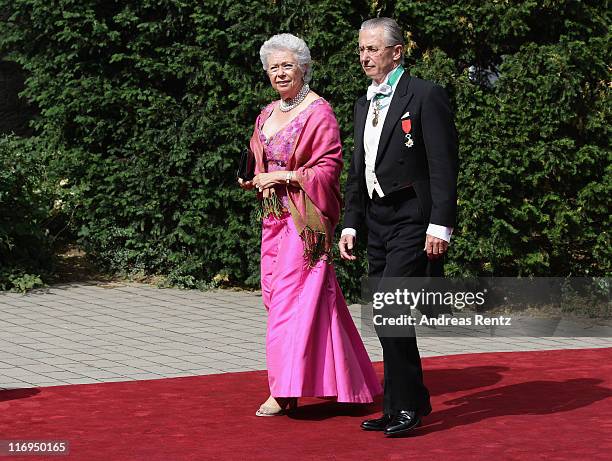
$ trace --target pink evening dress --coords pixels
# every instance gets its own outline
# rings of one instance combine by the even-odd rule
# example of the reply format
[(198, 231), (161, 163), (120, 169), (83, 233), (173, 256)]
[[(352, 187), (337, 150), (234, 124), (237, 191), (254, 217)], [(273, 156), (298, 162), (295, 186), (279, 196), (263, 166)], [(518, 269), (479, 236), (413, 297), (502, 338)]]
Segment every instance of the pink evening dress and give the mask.
[[(350, 314), (336, 277), (333, 265), (322, 259), (310, 268), (304, 256), (304, 244), (297, 231), (290, 213), (285, 211), (279, 219), (271, 214), (263, 218), (261, 253), (261, 281), (263, 301), (268, 313), (266, 346), (269, 387), (273, 397), (337, 397), (338, 402), (370, 403), (373, 397), (382, 393), (381, 386)], [(256, 129), (264, 148), (264, 163), (268, 172), (285, 170), (288, 158), (309, 114), (328, 103), (322, 98), (314, 101), (286, 126), (267, 139), (261, 128), (276, 106), (276, 102), (269, 105), (262, 111)], [(288, 209), (288, 199), (285, 185), (275, 187), (284, 209)]]

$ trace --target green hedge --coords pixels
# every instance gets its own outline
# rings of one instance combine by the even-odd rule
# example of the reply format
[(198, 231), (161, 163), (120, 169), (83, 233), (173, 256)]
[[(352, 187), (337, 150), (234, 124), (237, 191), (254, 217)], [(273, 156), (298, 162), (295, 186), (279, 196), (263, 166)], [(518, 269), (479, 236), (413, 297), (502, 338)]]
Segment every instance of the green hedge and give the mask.
[(55, 236), (52, 231), (57, 216), (62, 213), (63, 204), (60, 184), (54, 181), (45, 165), (48, 161), (49, 154), (41, 143), (35, 138), (25, 140), (10, 136), (1, 136), (0, 141), (0, 290), (13, 290), (22, 291), (42, 285), (41, 274), (45, 274), (52, 270), (52, 245)]
[[(102, 267), (115, 271), (166, 274), (172, 283), (194, 287), (215, 277), (254, 286), (259, 280), (259, 224), (255, 221), (253, 196), (236, 188), (233, 175), (240, 149), (245, 145), (259, 109), (274, 97), (259, 62), (258, 47), (272, 34), (287, 30), (305, 37), (315, 60), (313, 88), (332, 103), (341, 126), (347, 167), (352, 147), (352, 104), (367, 86), (355, 53), (357, 30), (362, 20), (377, 14), (394, 16), (406, 30), (409, 41), (407, 64), (413, 74), (445, 84), (453, 98), (461, 144), (460, 213), (448, 265), (449, 273), (492, 274), (601, 275), (610, 273), (610, 93), (607, 83), (609, 55), (608, 13), (604, 2), (594, 1), (390, 1), (386, 2), (318, 1), (229, 1), (209, 2), (178, 0), (101, 1), (0, 0), (1, 52), (4, 59), (18, 62), (28, 74), (24, 96), (41, 109), (35, 125), (38, 134), (63, 152), (48, 165), (60, 177), (69, 178), (79, 240)], [(356, 293), (365, 262), (363, 251), (360, 264), (337, 264), (341, 283), (348, 293)], [(469, 67), (499, 70), (500, 78), (490, 86), (478, 71), (471, 81)]]

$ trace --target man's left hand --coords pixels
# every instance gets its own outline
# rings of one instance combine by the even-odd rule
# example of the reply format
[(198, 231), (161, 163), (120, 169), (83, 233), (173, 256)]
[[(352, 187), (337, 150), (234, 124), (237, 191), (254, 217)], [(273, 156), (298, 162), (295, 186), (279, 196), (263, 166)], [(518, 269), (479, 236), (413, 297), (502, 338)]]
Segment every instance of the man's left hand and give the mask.
[(426, 234), (426, 239), (425, 250), (429, 259), (437, 259), (444, 255), (448, 248), (448, 242), (442, 239)]

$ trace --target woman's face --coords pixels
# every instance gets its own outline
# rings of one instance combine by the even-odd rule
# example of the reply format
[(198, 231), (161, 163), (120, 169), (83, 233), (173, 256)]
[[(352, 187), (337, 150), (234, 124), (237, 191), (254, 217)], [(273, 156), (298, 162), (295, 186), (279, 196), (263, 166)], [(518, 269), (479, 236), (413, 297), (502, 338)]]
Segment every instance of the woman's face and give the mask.
[(267, 72), (272, 86), (280, 95), (282, 99), (287, 99), (295, 97), (303, 85), (303, 80), (304, 74), (299, 66), (295, 55), (290, 51), (279, 50), (273, 52), (268, 56), (267, 63)]

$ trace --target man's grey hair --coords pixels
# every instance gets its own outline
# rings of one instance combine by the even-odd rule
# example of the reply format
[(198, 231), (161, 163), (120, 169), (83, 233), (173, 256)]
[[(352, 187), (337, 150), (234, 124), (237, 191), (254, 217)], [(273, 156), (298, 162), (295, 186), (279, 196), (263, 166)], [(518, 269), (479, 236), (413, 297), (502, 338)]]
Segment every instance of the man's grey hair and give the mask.
[[(363, 22), (360, 28), (360, 31), (378, 28), (382, 28), (384, 32), (384, 41), (386, 46), (396, 45), (401, 44), (404, 48), (405, 44), (403, 33), (400, 27), (394, 19), (386, 17), (371, 18)], [(401, 64), (404, 64), (404, 52), (402, 49)]]
[(312, 74), (312, 62), (309, 48), (301, 38), (288, 33), (273, 35), (271, 38), (264, 42), (260, 49), (260, 57), (264, 70), (268, 70), (268, 58), (270, 54), (276, 51), (287, 51), (292, 52), (295, 56), (298, 64), (304, 75), (304, 82), (307, 83), (311, 80)]

